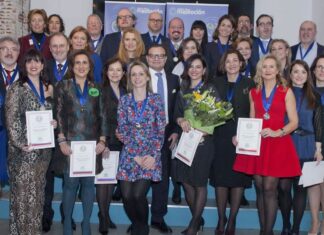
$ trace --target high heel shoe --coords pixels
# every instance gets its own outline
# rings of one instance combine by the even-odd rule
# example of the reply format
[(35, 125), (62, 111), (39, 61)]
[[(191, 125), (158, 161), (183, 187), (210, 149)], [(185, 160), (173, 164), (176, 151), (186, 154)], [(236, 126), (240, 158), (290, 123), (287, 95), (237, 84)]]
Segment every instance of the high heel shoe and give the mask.
[[(321, 223), (322, 224), (324, 223), (323, 222), (319, 223), (316, 227), (317, 227), (316, 232), (308, 232), (308, 235), (316, 235), (320, 232), (318, 232), (321, 227)], [(320, 234), (322, 234), (321, 232)]]
[(215, 231), (215, 235), (223, 235), (225, 230), (225, 227), (227, 223), (227, 217), (225, 217), (224, 220), (223, 228), (221, 230), (220, 227), (219, 220)]
[(199, 228), (198, 230), (199, 230), (203, 231), (204, 229), (205, 221), (203, 217), (201, 217)]

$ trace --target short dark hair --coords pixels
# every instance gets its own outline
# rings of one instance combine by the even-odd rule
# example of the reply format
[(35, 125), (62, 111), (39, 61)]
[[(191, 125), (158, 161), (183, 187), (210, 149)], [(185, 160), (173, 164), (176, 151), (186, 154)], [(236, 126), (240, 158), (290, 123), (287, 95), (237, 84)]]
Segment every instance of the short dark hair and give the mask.
[(163, 48), (166, 54), (167, 52), (167, 47), (163, 44), (154, 43), (150, 45), (146, 50), (146, 55), (148, 55), (150, 50), (153, 48)]
[(68, 72), (69, 78), (74, 78), (75, 74), (74, 73), (73, 68), (75, 64), (75, 58), (79, 55), (83, 55), (87, 56), (89, 62), (90, 68), (89, 73), (88, 71), (87, 77), (88, 81), (94, 81), (94, 65), (89, 52), (87, 50), (83, 49), (81, 50), (75, 50), (69, 55), (68, 62)]
[(238, 50), (234, 49), (228, 49), (222, 56), (218, 67), (220, 72), (224, 74), (226, 74), (225, 63), (226, 60), (229, 54), (236, 54), (239, 60), (242, 64), (240, 70), (241, 72), (244, 71), (245, 67), (245, 62), (244, 58), (240, 52)]
[(273, 17), (267, 14), (262, 14), (257, 18), (256, 22), (256, 26), (259, 26), (259, 20), (264, 17), (266, 17), (270, 18), (272, 25), (273, 26), (274, 21)]

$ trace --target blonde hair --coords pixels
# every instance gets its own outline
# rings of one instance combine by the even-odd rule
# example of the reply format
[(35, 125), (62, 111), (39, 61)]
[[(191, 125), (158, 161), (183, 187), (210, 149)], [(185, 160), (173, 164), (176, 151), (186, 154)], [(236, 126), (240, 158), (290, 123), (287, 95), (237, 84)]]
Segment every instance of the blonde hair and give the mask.
[(121, 60), (124, 63), (128, 63), (130, 58), (129, 57), (125, 47), (124, 40), (125, 37), (127, 33), (131, 33), (134, 34), (136, 42), (137, 42), (135, 54), (135, 59), (137, 59), (141, 56), (145, 54), (145, 46), (140, 34), (136, 29), (132, 28), (128, 28), (123, 31), (123, 35), (119, 45), (119, 47), (117, 55)]
[(261, 90), (263, 86), (262, 70), (262, 66), (263, 66), (265, 60), (271, 59), (275, 61), (276, 66), (278, 70), (278, 72), (276, 76), (276, 81), (278, 85), (281, 85), (285, 87), (287, 86), (287, 82), (286, 81), (281, 74), (281, 65), (280, 61), (273, 55), (269, 54), (259, 60), (256, 67), (256, 74), (254, 78), (255, 84), (256, 82), (257, 89)]
[(146, 89), (149, 92), (154, 92), (152, 91), (152, 87), (151, 76), (148, 67), (142, 62), (138, 60), (137, 60), (133, 62), (128, 66), (127, 73), (127, 90), (128, 92), (132, 92), (133, 90), (133, 85), (131, 81), (131, 72), (133, 68), (133, 67), (138, 66), (142, 67), (147, 77), (149, 77), (149, 81), (148, 79)]
[(283, 39), (272, 39), (270, 43), (269, 48), (270, 54), (272, 51), (272, 46), (276, 43), (280, 43), (284, 44), (284, 45), (286, 49), (287, 51), (288, 49), (288, 55), (286, 57), (286, 64), (284, 68), (283, 69), (281, 65), (281, 72), (283, 72), (283, 70), (289, 68), (290, 64), (291, 64), (291, 60), (292, 54), (291, 49), (287, 41)]

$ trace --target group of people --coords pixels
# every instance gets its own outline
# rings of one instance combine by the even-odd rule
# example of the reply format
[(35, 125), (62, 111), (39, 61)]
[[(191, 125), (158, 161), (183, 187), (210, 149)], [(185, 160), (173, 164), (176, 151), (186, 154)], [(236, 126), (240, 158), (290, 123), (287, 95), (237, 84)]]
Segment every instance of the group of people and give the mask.
[[(10, 234), (39, 234), (50, 230), (54, 213), (52, 206), (55, 176), (63, 177), (63, 192), (61, 210), (64, 235), (72, 234), (76, 227), (72, 214), (78, 192), (83, 207), (82, 234), (91, 234), (90, 219), (95, 198), (98, 202), (99, 233), (104, 234), (116, 227), (109, 215), (109, 207), (115, 188), (113, 184), (94, 185), (94, 177), (70, 177), (71, 141), (96, 140), (96, 174), (103, 170), (102, 159), (109, 157), (109, 151), (120, 151), (120, 156), (116, 178), (126, 213), (131, 222), (128, 232), (133, 235), (149, 235), (149, 208), (147, 198), (148, 189), (152, 188), (151, 227), (163, 233), (173, 233), (163, 218), (167, 213), (169, 182), (170, 175), (174, 188), (172, 200), (176, 203), (181, 203), (180, 184), (184, 188), (185, 198), (192, 216), (188, 226), (182, 233), (189, 235), (197, 234), (204, 225), (203, 211), (207, 200), (207, 183), (215, 188), (216, 202), (218, 209), (218, 220), (215, 235), (235, 235), (237, 215), (244, 196), (244, 189), (255, 185), (261, 235), (272, 235), (278, 207), (283, 217), (282, 235), (298, 234), (308, 195), (312, 219), (308, 234), (324, 233), (324, 227), (320, 223), (319, 212), (324, 196), (324, 183), (304, 188), (298, 183), (304, 161), (322, 161), (324, 73), (324, 47), (316, 42), (316, 24), (311, 21), (304, 21), (299, 28), (300, 43), (291, 47), (284, 39), (272, 39), (273, 19), (270, 15), (262, 14), (256, 20), (257, 37), (252, 35), (253, 25), (248, 15), (242, 15), (235, 19), (231, 14), (220, 17), (211, 42), (208, 41), (206, 24), (200, 20), (193, 22), (188, 39), (184, 37), (184, 25), (182, 19), (177, 17), (170, 20), (168, 27), (168, 37), (162, 35), (163, 17), (159, 12), (151, 12), (148, 17), (148, 32), (142, 35), (135, 29), (136, 17), (129, 9), (125, 8), (118, 11), (116, 22), (120, 31), (102, 36), (102, 23), (99, 16), (93, 14), (87, 18), (87, 27), (76, 26), (67, 38), (64, 33), (63, 19), (57, 13), (48, 17), (43, 9), (32, 9), (28, 15), (29, 34), (16, 40), (5, 36), (0, 39), (0, 136), (1, 140), (0, 175), (2, 183), (9, 178), (10, 190)], [(191, 167), (170, 156), (182, 132), (189, 132), (192, 127), (184, 114), (188, 104), (184, 97), (187, 93), (210, 91), (214, 97), (232, 103), (234, 117), (223, 125), (215, 129), (213, 134), (203, 133), (203, 140), (198, 146)], [(55, 128), (56, 148), (35, 150), (27, 145), (25, 111), (52, 110), (54, 117), (50, 124)], [(237, 124), (240, 117), (261, 118), (263, 122), (260, 156), (254, 157), (235, 153)], [(226, 206), (230, 201), (230, 214), (226, 217)], [(291, 208), (294, 212), (291, 225)]]

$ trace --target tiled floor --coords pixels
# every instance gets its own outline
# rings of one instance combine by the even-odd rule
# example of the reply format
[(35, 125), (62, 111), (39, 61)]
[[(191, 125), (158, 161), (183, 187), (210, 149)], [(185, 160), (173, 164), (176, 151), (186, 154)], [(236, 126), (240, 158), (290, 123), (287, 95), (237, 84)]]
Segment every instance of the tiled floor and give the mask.
[[(43, 234), (50, 235), (62, 235), (62, 225), (59, 223), (54, 223), (50, 232)], [(109, 230), (109, 235), (120, 235), (127, 234), (126, 230), (128, 226), (122, 225), (117, 225), (119, 229), (115, 230)], [(0, 220), (0, 233), (1, 235), (5, 235), (9, 234), (8, 229), (8, 220)], [(252, 230), (238, 230), (235, 235), (258, 235), (260, 231)], [(214, 235), (214, 229), (208, 228), (207, 230), (205, 227), (204, 231), (200, 231), (198, 235)], [(173, 235), (181, 235), (181, 231), (185, 229), (182, 227), (173, 227)], [(98, 231), (98, 225), (96, 224), (92, 224), (92, 235), (101, 235)], [(150, 235), (160, 235), (161, 233), (154, 229), (150, 229)], [(77, 229), (75, 233), (73, 234), (77, 235), (81, 235), (80, 224), (77, 224)], [(300, 235), (308, 234), (305, 231), (304, 233), (300, 233)], [(276, 235), (280, 235), (280, 232), (277, 232)]]

